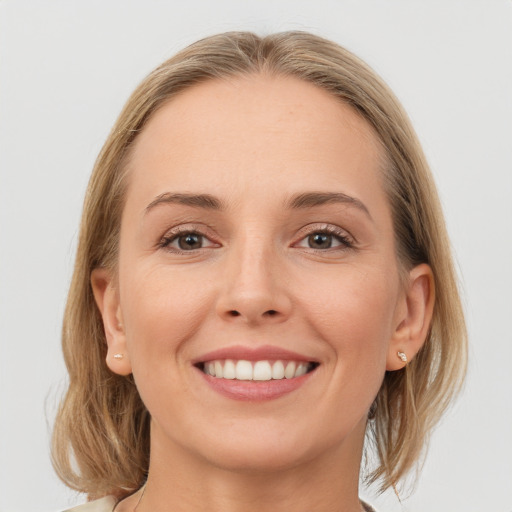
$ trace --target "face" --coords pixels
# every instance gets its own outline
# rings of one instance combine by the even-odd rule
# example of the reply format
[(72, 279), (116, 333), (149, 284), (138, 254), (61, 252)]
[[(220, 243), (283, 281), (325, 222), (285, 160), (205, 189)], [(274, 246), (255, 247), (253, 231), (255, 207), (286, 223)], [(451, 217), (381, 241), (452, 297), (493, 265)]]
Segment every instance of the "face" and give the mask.
[[(348, 107), (315, 86), (293, 78), (254, 76), (222, 81), (211, 81), (187, 90), (158, 111), (139, 135), (129, 166), (129, 184), (122, 218), (117, 278), (106, 283), (104, 315), (109, 346), (108, 364), (115, 373), (133, 373), (140, 394), (152, 417), (152, 444), (170, 451), (181, 450), (208, 464), (233, 468), (287, 467), (338, 451), (355, 435), (361, 442), (369, 408), (378, 391), (407, 314), (407, 300), (400, 284), (390, 209), (381, 181), (381, 151), (368, 124)], [(126, 354), (122, 361), (112, 358), (117, 351)]]

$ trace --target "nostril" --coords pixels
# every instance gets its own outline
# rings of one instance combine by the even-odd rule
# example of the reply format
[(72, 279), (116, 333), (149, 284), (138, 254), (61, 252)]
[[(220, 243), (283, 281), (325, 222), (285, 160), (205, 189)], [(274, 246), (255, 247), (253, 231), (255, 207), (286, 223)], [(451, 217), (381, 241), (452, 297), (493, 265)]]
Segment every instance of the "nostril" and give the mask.
[[(242, 310), (242, 312), (235, 310), (227, 310), (225, 313), (226, 316), (230, 318), (242, 317), (246, 317), (250, 321), (254, 320), (257, 316), (255, 312), (249, 311), (247, 313)], [(268, 319), (281, 316), (279, 310), (270, 309), (272, 310), (267, 310), (261, 313), (261, 318), (266, 318)], [(252, 316), (255, 315), (255, 318)]]

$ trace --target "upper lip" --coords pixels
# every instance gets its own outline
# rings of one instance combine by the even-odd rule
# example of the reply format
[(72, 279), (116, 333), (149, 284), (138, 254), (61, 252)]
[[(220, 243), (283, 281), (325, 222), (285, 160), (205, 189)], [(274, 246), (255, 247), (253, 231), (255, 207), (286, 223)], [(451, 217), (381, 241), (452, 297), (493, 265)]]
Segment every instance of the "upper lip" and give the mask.
[(227, 359), (238, 360), (256, 361), (265, 360), (289, 360), (301, 362), (317, 362), (315, 359), (292, 351), (275, 346), (267, 345), (256, 347), (250, 347), (238, 345), (218, 349), (200, 356), (192, 361), (193, 364), (197, 364), (215, 360), (223, 360)]

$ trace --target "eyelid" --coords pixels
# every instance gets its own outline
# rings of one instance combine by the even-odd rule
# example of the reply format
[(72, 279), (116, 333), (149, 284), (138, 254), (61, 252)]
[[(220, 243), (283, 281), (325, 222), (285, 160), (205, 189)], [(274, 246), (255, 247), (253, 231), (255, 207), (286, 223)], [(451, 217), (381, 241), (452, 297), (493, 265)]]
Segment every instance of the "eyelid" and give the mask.
[[(217, 241), (217, 236), (206, 226), (201, 224), (192, 223), (188, 224), (180, 224), (167, 230), (157, 243), (157, 247), (169, 250), (169, 252), (190, 254), (195, 252), (214, 247), (221, 247), (221, 243)], [(295, 242), (290, 245), (297, 248), (299, 242), (303, 241), (307, 237), (315, 233), (325, 233), (338, 238), (341, 242), (340, 246), (333, 247), (328, 249), (324, 249), (306, 248), (312, 251), (322, 252), (351, 249), (356, 245), (357, 241), (347, 230), (336, 225), (324, 223), (314, 223), (303, 227), (299, 230), (295, 238)], [(185, 251), (177, 248), (169, 248), (170, 243), (174, 242), (178, 237), (190, 233), (196, 234), (207, 239), (210, 243), (208, 246)]]
[[(179, 253), (185, 253), (189, 254), (192, 253), (213, 247), (219, 247), (222, 245), (215, 240), (215, 235), (206, 226), (199, 224), (181, 224), (167, 230), (163, 236), (159, 240), (157, 244), (158, 248), (166, 249), (170, 252)], [(210, 243), (208, 246), (185, 251), (178, 248), (170, 248), (170, 244), (181, 236), (186, 234), (195, 234), (207, 239)]]
[(331, 250), (340, 250), (353, 248), (357, 244), (357, 240), (346, 230), (338, 226), (324, 223), (317, 223), (313, 224), (310, 224), (301, 228), (297, 234), (296, 240), (291, 246), (297, 246), (297, 244), (312, 234), (317, 233), (325, 233), (339, 238), (342, 242), (342, 246), (326, 249), (319, 249), (309, 248), (310, 250), (324, 252)]

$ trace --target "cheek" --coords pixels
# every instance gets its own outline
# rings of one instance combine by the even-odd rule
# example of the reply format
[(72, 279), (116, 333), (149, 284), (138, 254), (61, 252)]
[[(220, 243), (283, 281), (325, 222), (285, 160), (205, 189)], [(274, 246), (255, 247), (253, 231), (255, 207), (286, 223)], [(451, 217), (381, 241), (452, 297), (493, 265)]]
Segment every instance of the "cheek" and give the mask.
[(317, 279), (317, 283), (323, 282), (322, 292), (314, 293), (307, 299), (308, 303), (309, 318), (314, 318), (314, 324), (320, 337), (324, 339), (330, 347), (335, 361), (347, 372), (354, 373), (354, 369), (365, 374), (383, 373), (384, 369), (388, 345), (394, 330), (395, 314), (399, 292), (398, 276), (393, 270), (385, 269), (376, 266), (365, 269), (344, 268), (321, 280)]
[(125, 285), (121, 292), (121, 305), (126, 330), (128, 349), (134, 360), (134, 374), (137, 370), (137, 365), (144, 365), (149, 358), (159, 357), (165, 354), (167, 358), (177, 356), (184, 341), (190, 338), (200, 327), (211, 308), (210, 300), (204, 286), (201, 286), (201, 275), (191, 278), (190, 273), (177, 271), (161, 266), (142, 268), (132, 267), (132, 272), (127, 272), (123, 281)]
[[(200, 330), (211, 308), (203, 287), (199, 286), (200, 282), (190, 278), (190, 273), (172, 271), (164, 266), (144, 267), (130, 266), (124, 277), (124, 287), (121, 291), (121, 305), (125, 327), (127, 348), (135, 381), (142, 400), (157, 419), (164, 413), (164, 422), (170, 422), (186, 405), (189, 392), (183, 385), (183, 369), (188, 359), (186, 355), (190, 345), (188, 341)], [(171, 389), (174, 399), (169, 400)]]

